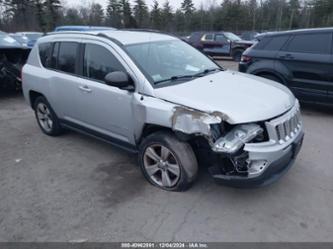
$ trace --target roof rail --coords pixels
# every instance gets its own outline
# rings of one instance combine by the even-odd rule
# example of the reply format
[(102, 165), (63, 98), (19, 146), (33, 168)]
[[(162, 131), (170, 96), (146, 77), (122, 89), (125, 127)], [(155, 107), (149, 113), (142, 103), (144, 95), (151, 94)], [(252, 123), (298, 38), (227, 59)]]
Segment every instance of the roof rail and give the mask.
[(158, 30), (154, 29), (144, 29), (142, 28), (138, 29), (132, 28), (129, 28), (125, 29), (121, 29), (118, 31), (126, 31), (141, 32), (148, 32), (160, 34), (171, 35), (169, 36), (177, 37), (176, 35), (171, 33)]
[(110, 37), (103, 33), (98, 33), (96, 36), (100, 37), (105, 38), (117, 44), (117, 45), (121, 47), (125, 45), (118, 40), (114, 38)]
[(86, 35), (90, 35), (95, 36), (101, 31), (58, 31), (54, 32), (50, 32), (45, 35), (54, 35), (69, 34), (73, 34)]

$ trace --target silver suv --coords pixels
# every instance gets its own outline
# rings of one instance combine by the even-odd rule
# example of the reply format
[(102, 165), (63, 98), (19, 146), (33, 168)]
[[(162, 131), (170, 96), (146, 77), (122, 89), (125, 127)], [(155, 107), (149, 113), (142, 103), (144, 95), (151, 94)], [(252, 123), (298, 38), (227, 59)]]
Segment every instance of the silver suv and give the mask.
[(98, 31), (86, 33), (57, 33), (41, 38), (33, 49), (27, 63), (23, 69), (23, 89), (26, 100), (34, 110), (41, 130), (47, 135), (54, 136), (61, 134), (64, 128), (73, 129), (106, 141), (138, 154), (139, 162), (143, 174), (150, 183), (165, 190), (178, 191), (187, 189), (198, 175), (198, 165), (205, 166), (216, 180), (238, 187), (264, 185), (276, 180), (287, 171), (294, 161), (302, 145), (303, 133), (299, 102), (287, 88), (275, 82), (254, 76), (226, 70), (188, 44), (172, 36), (153, 32), (133, 31)]

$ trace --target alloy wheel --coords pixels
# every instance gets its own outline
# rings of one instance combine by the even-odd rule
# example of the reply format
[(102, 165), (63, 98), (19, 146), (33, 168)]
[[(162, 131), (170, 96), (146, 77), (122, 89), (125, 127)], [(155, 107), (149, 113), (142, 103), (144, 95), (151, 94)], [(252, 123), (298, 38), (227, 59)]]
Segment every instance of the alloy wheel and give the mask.
[(166, 147), (158, 144), (154, 144), (147, 147), (144, 153), (144, 159), (143, 157), (145, 171), (152, 181), (161, 187), (170, 188), (174, 187), (178, 182), (180, 178), (181, 174), (181, 170), (178, 162), (176, 158), (172, 152)]
[(43, 103), (38, 103), (36, 110), (37, 116), (38, 121), (42, 128), (47, 132), (51, 132), (53, 127), (53, 122), (49, 108)]

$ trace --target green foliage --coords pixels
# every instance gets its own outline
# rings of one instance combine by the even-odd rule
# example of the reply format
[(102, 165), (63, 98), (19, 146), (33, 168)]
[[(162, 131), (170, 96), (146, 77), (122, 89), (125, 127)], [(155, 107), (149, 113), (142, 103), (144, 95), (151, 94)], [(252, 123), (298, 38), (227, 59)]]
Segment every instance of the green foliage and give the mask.
[(236, 32), (255, 30), (260, 31), (281, 30), (329, 26), (333, 26), (333, 0), (214, 0), (215, 4), (209, 5), (204, 0), (202, 5), (195, 8), (192, 0), (181, 0), (180, 8), (175, 10), (171, 6), (169, 0), (158, 1), (154, 0), (153, 5), (148, 7), (145, 0), (108, 0), (105, 12), (99, 3), (93, 3), (89, 6), (69, 7), (62, 6), (63, 0), (0, 0), (0, 29), (11, 32), (26, 30), (33, 30), (52, 31), (56, 25), (105, 25), (120, 28), (151, 28), (183, 34), (201, 30), (228, 30)]
[(195, 8), (192, 0), (183, 0), (182, 4), (181, 5), (181, 9), (185, 15), (192, 15), (195, 10)]
[(152, 28), (157, 30), (162, 29), (162, 17), (161, 10), (159, 4), (157, 0), (154, 0), (151, 12), (150, 13), (150, 18), (151, 26)]
[(144, 0), (135, 0), (134, 11), (134, 17), (137, 23), (138, 27), (145, 28), (149, 27), (149, 13), (148, 8)]
[(118, 28), (120, 28), (122, 24), (121, 21), (121, 3), (117, 0), (109, 0), (106, 11), (106, 24), (113, 27)]

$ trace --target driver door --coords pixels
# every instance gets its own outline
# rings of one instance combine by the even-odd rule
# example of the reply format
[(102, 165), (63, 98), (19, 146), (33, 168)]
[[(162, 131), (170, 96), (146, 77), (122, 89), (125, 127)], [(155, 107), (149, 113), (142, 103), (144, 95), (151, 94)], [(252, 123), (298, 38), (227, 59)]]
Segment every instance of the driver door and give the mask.
[(83, 63), (82, 78), (78, 88), (79, 96), (80, 116), (80, 120), (83, 126), (89, 129), (125, 142), (131, 142), (132, 126), (132, 110), (131, 106), (133, 93), (111, 86), (104, 84), (104, 78), (108, 73), (116, 71), (127, 71), (115, 55), (115, 53), (111, 48), (106, 46), (102, 43), (86, 43), (84, 47), (83, 57), (82, 59)]

